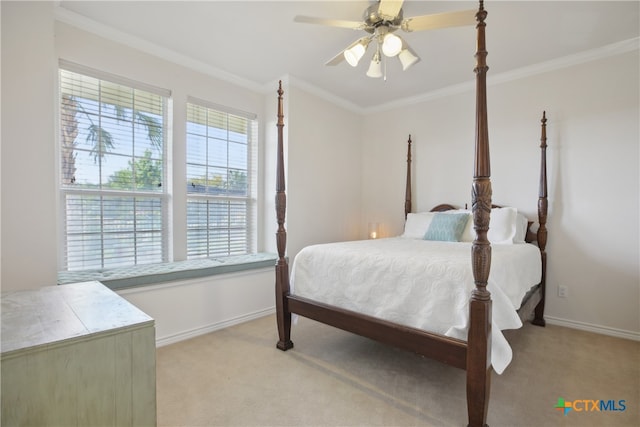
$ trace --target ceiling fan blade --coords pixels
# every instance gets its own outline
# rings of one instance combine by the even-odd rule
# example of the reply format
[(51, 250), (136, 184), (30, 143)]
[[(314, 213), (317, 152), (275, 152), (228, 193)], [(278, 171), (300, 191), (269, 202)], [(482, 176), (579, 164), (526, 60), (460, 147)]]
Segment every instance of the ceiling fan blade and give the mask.
[(344, 55), (344, 50), (343, 50), (331, 59), (325, 63), (325, 65), (330, 66), (338, 65), (340, 63), (344, 60), (345, 60)]
[(397, 17), (402, 7), (404, 0), (381, 0), (378, 9), (378, 14), (384, 19), (392, 21), (396, 17)]
[(294, 22), (315, 24), (336, 27), (347, 28), (357, 30), (365, 28), (367, 26), (363, 22), (342, 20), (319, 18), (298, 15), (294, 17)]
[(430, 30), (437, 29), (460, 26), (474, 25), (476, 21), (475, 16), (477, 12), (476, 10), (467, 10), (463, 11), (451, 12), (419, 16), (404, 19), (401, 25), (402, 30), (410, 32), (413, 31)]
[(359, 43), (363, 43), (370, 39), (370, 37), (362, 37), (352, 43), (335, 56), (331, 59), (325, 63), (325, 65), (330, 66), (336, 65), (340, 63), (344, 60), (345, 60), (344, 53), (344, 52), (353, 47)]

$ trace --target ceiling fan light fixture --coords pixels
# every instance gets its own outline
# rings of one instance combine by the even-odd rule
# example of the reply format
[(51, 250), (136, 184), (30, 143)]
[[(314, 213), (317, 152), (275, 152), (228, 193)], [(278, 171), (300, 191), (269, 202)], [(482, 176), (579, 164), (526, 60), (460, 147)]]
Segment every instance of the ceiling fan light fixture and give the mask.
[(356, 67), (361, 59), (365, 52), (366, 48), (362, 43), (358, 43), (350, 48), (344, 51), (344, 56), (346, 60), (352, 67)]
[(401, 61), (403, 72), (409, 68), (414, 64), (421, 60), (406, 46), (398, 55), (399, 60)]
[(345, 59), (352, 67), (356, 67), (366, 52), (370, 42), (375, 41), (376, 51), (373, 59), (366, 74), (370, 77), (382, 77), (386, 80), (387, 57), (399, 57), (403, 72), (421, 60), (401, 37), (395, 34), (396, 31), (410, 32), (476, 25), (477, 10), (464, 10), (409, 17), (405, 19), (402, 7), (405, 0), (371, 0), (370, 5), (366, 8), (361, 21), (355, 21), (297, 16), (293, 17), (295, 22), (307, 23), (365, 31), (368, 35), (357, 40), (328, 61), (325, 65), (337, 65)]
[(392, 33), (387, 33), (384, 37), (382, 45), (382, 51), (386, 57), (392, 57), (397, 55), (401, 52), (403, 44), (402, 39), (398, 36)]
[(379, 52), (376, 52), (376, 53), (372, 59), (368, 70), (366, 74), (369, 77), (374, 78), (378, 78), (383, 77), (382, 66), (381, 60)]

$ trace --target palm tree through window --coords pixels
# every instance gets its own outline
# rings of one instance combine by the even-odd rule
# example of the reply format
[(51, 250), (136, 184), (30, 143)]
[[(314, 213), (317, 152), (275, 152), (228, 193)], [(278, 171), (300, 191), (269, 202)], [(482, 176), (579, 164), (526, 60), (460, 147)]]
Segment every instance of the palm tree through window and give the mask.
[(64, 217), (64, 270), (85, 270), (153, 263), (166, 261), (166, 192), (164, 183), (166, 172), (165, 149), (166, 96), (129, 85), (65, 69), (60, 69), (60, 185)]

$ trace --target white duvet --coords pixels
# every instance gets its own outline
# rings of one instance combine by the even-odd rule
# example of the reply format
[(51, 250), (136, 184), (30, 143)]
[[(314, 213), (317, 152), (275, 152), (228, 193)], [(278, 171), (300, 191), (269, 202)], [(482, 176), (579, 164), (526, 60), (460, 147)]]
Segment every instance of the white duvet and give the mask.
[[(469, 321), (469, 302), (471, 291), (475, 288), (471, 266), (471, 243), (426, 241), (401, 237), (325, 244), (306, 247), (295, 256), (291, 277), (291, 293), (335, 306), (439, 334), (466, 340)], [(492, 366), (500, 375), (512, 359), (512, 351), (501, 330), (520, 328), (522, 324), (516, 312), (526, 292), (541, 281), (541, 267), (540, 252), (535, 245), (522, 243), (516, 244), (492, 245), (492, 259), (488, 286), (492, 299)]]

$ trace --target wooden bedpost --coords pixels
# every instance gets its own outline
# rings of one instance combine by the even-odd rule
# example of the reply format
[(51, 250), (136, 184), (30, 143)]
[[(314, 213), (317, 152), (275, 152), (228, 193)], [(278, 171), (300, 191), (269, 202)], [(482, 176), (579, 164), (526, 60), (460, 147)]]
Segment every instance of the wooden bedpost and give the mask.
[(492, 193), (490, 177), (490, 162), (487, 115), (486, 74), (488, 67), (486, 63), (485, 22), (487, 14), (481, 1), (476, 15), (477, 25), (477, 39), (476, 66), (474, 70), (476, 74), (476, 133), (474, 174), (472, 188), (472, 209), (476, 238), (472, 245), (472, 267), (475, 285), (470, 302), (470, 321), (467, 344), (467, 400), (469, 425), (473, 427), (481, 427), (486, 425), (486, 421), (490, 391), (491, 375), (491, 313), (492, 307), (491, 294), (486, 290), (491, 262), (491, 247), (487, 237), (492, 203), (491, 199)]
[(411, 172), (411, 161), (412, 163), (411, 154), (411, 147), (412, 143), (411, 136), (410, 134), (408, 139), (407, 160), (406, 186), (405, 197), (405, 220), (407, 219), (408, 213), (412, 213), (412, 195)]
[(541, 154), (540, 177), (539, 188), (538, 213), (539, 227), (537, 233), (537, 241), (541, 253), (542, 269), (542, 276), (540, 285), (541, 299), (535, 309), (535, 314), (532, 323), (539, 326), (545, 326), (544, 313), (546, 290), (546, 270), (547, 258), (545, 249), (547, 241), (547, 230), (546, 226), (548, 206), (547, 191), (547, 178), (546, 155), (547, 142), (546, 131), (546, 110), (541, 118)]
[(280, 81), (278, 91), (278, 110), (277, 115), (278, 119), (277, 124), (278, 131), (277, 142), (277, 160), (276, 173), (277, 177), (276, 188), (276, 197), (275, 202), (278, 228), (276, 234), (278, 255), (278, 259), (275, 267), (276, 271), (276, 281), (275, 285), (277, 321), (279, 340), (276, 347), (284, 351), (293, 347), (293, 343), (290, 339), (291, 323), (291, 314), (288, 308), (287, 296), (290, 290), (288, 261), (285, 256), (286, 242), (286, 230), (284, 226), (286, 214), (286, 200), (285, 185), (284, 162), (283, 129), (284, 125), (282, 80)]

